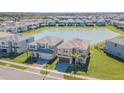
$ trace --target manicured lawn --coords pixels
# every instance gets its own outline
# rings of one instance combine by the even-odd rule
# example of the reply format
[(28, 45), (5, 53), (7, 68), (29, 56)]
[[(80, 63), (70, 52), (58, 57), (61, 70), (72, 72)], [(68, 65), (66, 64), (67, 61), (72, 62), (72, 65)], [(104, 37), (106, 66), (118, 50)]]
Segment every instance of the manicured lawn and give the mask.
[(48, 64), (47, 63), (47, 68), (50, 69), (55, 69), (57, 62), (57, 60), (54, 60), (52, 63)]
[(30, 52), (24, 52), (24, 53), (17, 56), (13, 58), (9, 57), (7, 57), (1, 58), (1, 59), (14, 62), (22, 63), (26, 63), (28, 59), (31, 54)]
[(50, 72), (44, 70), (40, 70), (40, 74), (46, 75)]
[(104, 52), (98, 50), (93, 47), (91, 49), (91, 57), (89, 65), (89, 69), (87, 73), (87, 74), (81, 71), (77, 72), (77, 74), (81, 74), (86, 75), (97, 78), (104, 79), (124, 79), (124, 62), (122, 62), (111, 57), (106, 55), (106, 53), (102, 53)]
[(104, 27), (109, 29), (122, 35), (124, 35), (124, 30), (117, 29), (116, 27), (110, 26), (106, 26)]
[(64, 79), (71, 80), (85, 80), (80, 78), (70, 76), (68, 75), (64, 75)]
[(6, 66), (13, 67), (14, 68), (23, 70), (28, 69), (28, 67), (16, 65), (7, 63), (1, 62), (0, 63), (1, 66)]

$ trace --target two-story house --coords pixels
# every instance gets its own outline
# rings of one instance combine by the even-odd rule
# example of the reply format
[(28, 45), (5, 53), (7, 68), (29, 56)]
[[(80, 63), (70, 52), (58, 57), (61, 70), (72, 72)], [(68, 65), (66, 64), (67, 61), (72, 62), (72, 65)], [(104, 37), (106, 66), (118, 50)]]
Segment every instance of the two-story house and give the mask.
[[(80, 39), (74, 39), (72, 40), (66, 41), (57, 47), (57, 54), (58, 62), (66, 62), (71, 64), (75, 62), (74, 60), (77, 60), (78, 63), (86, 63), (88, 56), (89, 58), (90, 50), (90, 45), (89, 41), (84, 40)], [(74, 58), (74, 55), (78, 55), (78, 58)]]
[(63, 39), (56, 37), (51, 36), (48, 36), (44, 37), (30, 44), (29, 45), (29, 50), (31, 51), (32, 55), (31, 57), (34, 58), (41, 59), (50, 60), (56, 57), (56, 50), (57, 46), (63, 42)]
[(106, 40), (104, 49), (105, 51), (106, 52), (110, 54), (119, 58), (124, 59), (124, 38), (122, 35), (121, 37), (111, 38), (113, 39)]

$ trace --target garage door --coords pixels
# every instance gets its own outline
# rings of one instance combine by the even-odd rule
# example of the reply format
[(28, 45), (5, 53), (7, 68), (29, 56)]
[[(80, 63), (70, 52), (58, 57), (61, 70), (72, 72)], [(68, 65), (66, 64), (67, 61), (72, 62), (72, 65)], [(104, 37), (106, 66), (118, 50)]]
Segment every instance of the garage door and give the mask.
[(48, 54), (40, 54), (40, 58), (42, 59), (51, 60), (52, 59), (52, 55)]
[(70, 59), (68, 58), (59, 57), (59, 61), (62, 62), (70, 62)]

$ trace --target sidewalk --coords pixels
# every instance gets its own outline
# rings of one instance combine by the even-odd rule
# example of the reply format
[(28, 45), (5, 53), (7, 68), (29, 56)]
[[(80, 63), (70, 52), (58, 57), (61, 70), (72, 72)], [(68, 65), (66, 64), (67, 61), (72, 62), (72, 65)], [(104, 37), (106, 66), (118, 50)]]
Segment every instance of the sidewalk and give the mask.
[[(28, 67), (34, 69), (42, 70), (46, 70), (45, 68), (33, 66), (31, 65), (24, 64), (12, 62), (3, 60), (0, 60), (0, 62), (3, 62), (11, 64), (15, 64), (16, 65)], [(75, 77), (84, 79), (89, 80), (101, 80), (99, 79), (90, 77), (81, 75), (75, 75)], [(47, 71), (52, 72), (50, 73), (54, 73), (60, 75), (69, 75), (71, 74), (55, 71), (57, 70), (53, 70), (47, 69)]]

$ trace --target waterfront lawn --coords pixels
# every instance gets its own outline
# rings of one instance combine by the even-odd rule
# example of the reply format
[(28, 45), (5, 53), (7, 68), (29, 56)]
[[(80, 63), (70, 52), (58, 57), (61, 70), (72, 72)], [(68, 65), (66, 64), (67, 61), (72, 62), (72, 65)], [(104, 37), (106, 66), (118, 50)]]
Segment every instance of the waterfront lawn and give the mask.
[(124, 35), (124, 30), (117, 29), (116, 27), (110, 26), (106, 26), (103, 28), (107, 28), (115, 32), (121, 34), (119, 35)]
[(113, 58), (109, 56), (105, 53), (96, 49), (97, 48), (92, 47), (91, 50), (91, 57), (89, 65), (89, 68), (87, 73), (80, 71), (77, 72), (78, 75), (85, 75), (97, 78), (104, 79), (120, 79), (118, 80), (124, 79), (124, 60), (123, 62), (119, 60)]

